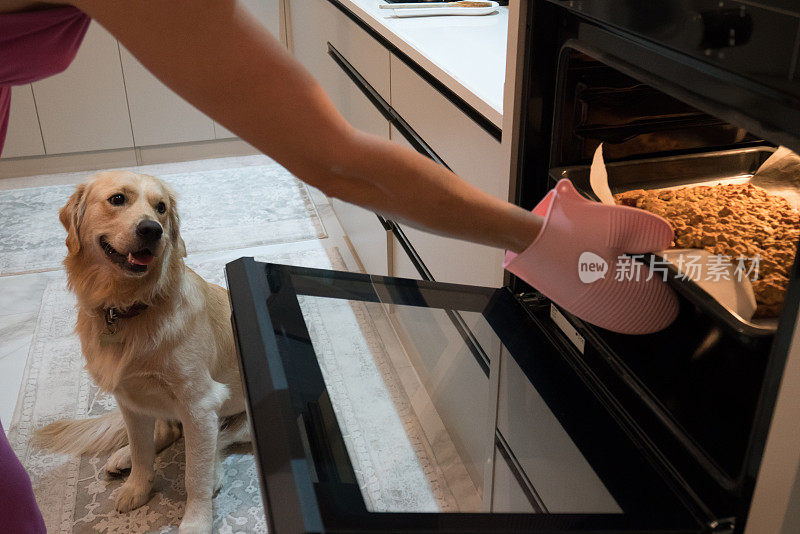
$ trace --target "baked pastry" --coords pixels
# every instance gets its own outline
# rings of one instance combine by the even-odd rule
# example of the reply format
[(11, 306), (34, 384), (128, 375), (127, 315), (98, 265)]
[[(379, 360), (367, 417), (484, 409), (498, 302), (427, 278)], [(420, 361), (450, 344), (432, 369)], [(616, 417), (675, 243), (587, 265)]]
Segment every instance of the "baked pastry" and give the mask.
[(755, 267), (752, 259), (758, 257), (757, 278), (752, 282), (757, 304), (754, 316), (759, 318), (776, 317), (780, 312), (800, 233), (800, 214), (784, 199), (749, 183), (741, 184), (722, 184), (711, 186), (691, 186), (678, 189), (634, 190), (615, 195), (617, 203), (644, 209), (668, 219), (675, 232), (674, 247), (704, 249), (713, 254), (728, 256), (737, 266), (737, 258), (742, 258), (745, 265), (755, 275)]

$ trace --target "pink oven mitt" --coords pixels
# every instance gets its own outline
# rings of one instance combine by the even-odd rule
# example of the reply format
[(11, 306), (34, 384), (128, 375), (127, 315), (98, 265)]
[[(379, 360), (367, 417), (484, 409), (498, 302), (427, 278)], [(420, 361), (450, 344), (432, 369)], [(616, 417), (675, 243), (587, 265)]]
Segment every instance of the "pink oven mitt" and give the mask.
[(627, 334), (646, 334), (664, 329), (674, 321), (678, 312), (678, 300), (672, 289), (664, 282), (662, 273), (651, 273), (646, 265), (620, 257), (626, 254), (640, 254), (669, 248), (674, 236), (671, 227), (665, 219), (640, 209), (624, 206), (610, 206), (591, 201), (580, 195), (569, 180), (563, 178), (532, 211), (544, 218), (544, 225), (534, 242), (522, 253), (507, 252), (504, 266), (567, 311), (588, 322), (611, 331)]

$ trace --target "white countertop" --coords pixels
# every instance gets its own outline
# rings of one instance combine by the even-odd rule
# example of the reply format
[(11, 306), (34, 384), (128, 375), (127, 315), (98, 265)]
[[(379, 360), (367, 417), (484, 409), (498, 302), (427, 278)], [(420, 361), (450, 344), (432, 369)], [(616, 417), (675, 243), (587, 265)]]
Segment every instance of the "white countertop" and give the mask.
[(392, 10), (380, 10), (377, 5), (388, 3), (381, 0), (338, 0), (377, 32), (464, 100), (498, 127), (502, 128), (502, 123), (508, 25), (508, 7), (500, 7), (497, 13), (483, 16), (443, 16), (408, 18), (393, 17)]

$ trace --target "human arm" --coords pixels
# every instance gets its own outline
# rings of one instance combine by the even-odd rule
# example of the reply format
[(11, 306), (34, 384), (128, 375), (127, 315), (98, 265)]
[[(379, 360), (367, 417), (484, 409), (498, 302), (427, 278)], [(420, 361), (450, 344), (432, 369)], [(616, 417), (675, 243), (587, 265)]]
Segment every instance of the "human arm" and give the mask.
[(608, 278), (588, 286), (578, 278), (578, 260), (582, 251), (602, 251), (609, 266), (615, 266), (615, 254), (653, 250), (670, 243), (671, 230), (667, 222), (647, 213), (635, 213), (622, 206), (594, 206), (588, 201), (567, 203), (575, 207), (570, 216), (544, 218), (545, 212), (531, 213), (479, 190), (444, 168), (413, 151), (353, 129), (336, 110), (319, 85), (257, 21), (234, 0), (73, 0), (75, 5), (100, 22), (154, 74), (181, 96), (310, 184), (332, 196), (359, 205), (418, 228), (512, 251), (507, 268), (576, 315), (606, 328), (627, 333), (643, 333), (666, 327), (677, 314), (677, 298), (663, 281), (652, 279), (619, 284)]
[(74, 0), (74, 4), (113, 33), (153, 74), (189, 102), (286, 167), (303, 180), (331, 196), (371, 209), (388, 217), (432, 232), (520, 252), (534, 239), (541, 225), (541, 217), (487, 194), (416, 152), (353, 129), (338, 113), (315, 79), (235, 0), (138, 0), (134, 1)]

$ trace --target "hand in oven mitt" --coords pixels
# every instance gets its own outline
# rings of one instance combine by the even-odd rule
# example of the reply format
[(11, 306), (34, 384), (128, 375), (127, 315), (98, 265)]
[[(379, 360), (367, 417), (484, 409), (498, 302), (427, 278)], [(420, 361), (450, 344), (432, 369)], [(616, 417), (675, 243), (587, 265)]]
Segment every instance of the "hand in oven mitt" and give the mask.
[(672, 228), (664, 218), (633, 207), (606, 205), (588, 200), (578, 193), (568, 179), (562, 179), (532, 211), (544, 218), (543, 226), (533, 243), (519, 255), (507, 251), (504, 266), (563, 308), (581, 319), (605, 329), (626, 334), (646, 334), (664, 329), (674, 321), (678, 312), (678, 299), (659, 273), (651, 274), (647, 266), (626, 258), (624, 254), (641, 254), (668, 248), (674, 237)]

